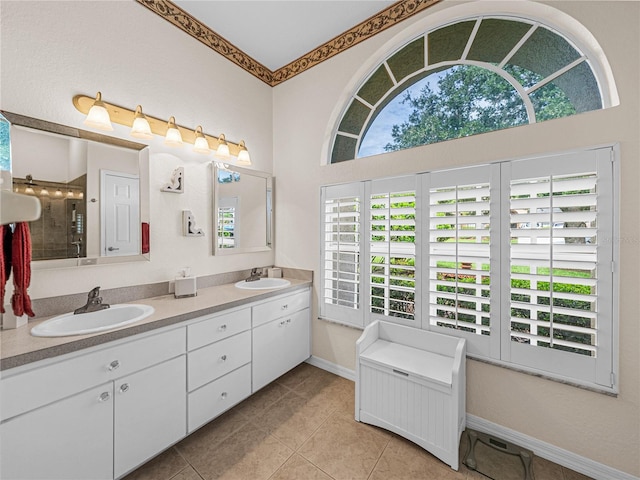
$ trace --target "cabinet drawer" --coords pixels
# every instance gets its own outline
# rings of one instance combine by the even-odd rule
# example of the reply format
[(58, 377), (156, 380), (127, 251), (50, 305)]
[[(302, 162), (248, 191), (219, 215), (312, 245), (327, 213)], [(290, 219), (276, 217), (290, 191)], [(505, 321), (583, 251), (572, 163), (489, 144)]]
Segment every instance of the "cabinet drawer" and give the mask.
[(261, 325), (275, 319), (292, 314), (298, 311), (309, 307), (310, 303), (310, 297), (308, 289), (300, 292), (289, 295), (280, 296), (270, 301), (257, 305), (253, 307), (253, 327)]
[(251, 312), (250, 307), (232, 312), (208, 316), (203, 318), (203, 321), (187, 326), (187, 340), (188, 350), (193, 350), (236, 334), (251, 328)]
[(188, 395), (188, 433), (190, 433), (202, 425), (211, 420), (249, 396), (251, 393), (251, 365), (248, 364), (212, 382), (193, 392)]
[(205, 384), (232, 371), (241, 366), (251, 362), (251, 332), (247, 331), (233, 336), (191, 352), (188, 355), (189, 366), (188, 371), (188, 390), (192, 391)]
[(185, 328), (179, 328), (85, 354), (13, 375), (5, 375), (0, 381), (0, 419), (4, 420), (55, 401), (104, 382), (118, 378), (179, 355), (185, 352)]

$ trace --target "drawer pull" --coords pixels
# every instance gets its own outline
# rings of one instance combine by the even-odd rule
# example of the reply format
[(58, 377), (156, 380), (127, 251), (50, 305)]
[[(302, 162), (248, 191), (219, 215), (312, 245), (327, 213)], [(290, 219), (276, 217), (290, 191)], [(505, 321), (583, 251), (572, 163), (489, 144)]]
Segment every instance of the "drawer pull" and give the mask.
[(98, 397), (99, 402), (105, 402), (109, 400), (110, 399), (110, 395), (109, 392), (104, 392)]
[(400, 375), (407, 377), (409, 376), (409, 374), (405, 372), (394, 369), (393, 368), (393, 372)]
[(125, 383), (121, 385), (120, 390), (119, 388), (120, 393), (126, 393), (129, 389), (130, 388), (128, 384), (129, 383)]
[(291, 319), (287, 319), (286, 322), (288, 324), (292, 323), (291, 322)]
[(219, 331), (223, 332), (226, 331), (227, 327), (227, 325), (225, 324), (221, 325), (220, 324)]
[(221, 361), (224, 362), (227, 360), (227, 355), (222, 355), (220, 358)]
[(281, 308), (283, 310), (287, 310), (288, 308), (288, 304), (284, 304), (286, 305), (282, 305)]
[(118, 360), (114, 360), (109, 364), (108, 369), (110, 371), (116, 370), (120, 366), (120, 362)]
[(227, 392), (222, 392), (221, 397), (223, 400), (227, 398), (228, 395)]

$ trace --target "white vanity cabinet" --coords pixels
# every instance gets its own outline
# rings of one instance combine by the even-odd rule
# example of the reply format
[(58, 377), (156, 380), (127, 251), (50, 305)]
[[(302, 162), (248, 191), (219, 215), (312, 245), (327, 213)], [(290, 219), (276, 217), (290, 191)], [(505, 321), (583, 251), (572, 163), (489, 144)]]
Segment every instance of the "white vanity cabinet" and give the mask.
[(137, 466), (184, 436), (186, 409), (185, 327), (181, 327), (120, 342), (112, 346), (79, 353), (58, 361), (42, 361), (4, 373), (0, 381), (0, 479), (113, 479)]
[(115, 382), (114, 399), (114, 477), (118, 478), (171, 445), (185, 436), (186, 392), (185, 372), (186, 368), (186, 356), (182, 355), (126, 377), (119, 379)]
[(252, 368), (253, 374), (252, 391), (255, 392), (310, 357), (310, 294), (309, 289), (291, 294), (280, 296), (272, 300), (257, 305), (252, 308), (253, 340), (253, 359)]
[(77, 480), (112, 479), (113, 471), (112, 453), (113, 445), (113, 383), (109, 382), (19, 416), (0, 424), (0, 478), (15, 480), (24, 479)]
[(155, 330), (62, 356), (30, 363), (0, 373), (0, 480), (98, 480), (120, 478), (198, 428), (226, 411), (310, 356), (310, 289), (306, 288), (224, 310), (187, 321), (183, 324)]

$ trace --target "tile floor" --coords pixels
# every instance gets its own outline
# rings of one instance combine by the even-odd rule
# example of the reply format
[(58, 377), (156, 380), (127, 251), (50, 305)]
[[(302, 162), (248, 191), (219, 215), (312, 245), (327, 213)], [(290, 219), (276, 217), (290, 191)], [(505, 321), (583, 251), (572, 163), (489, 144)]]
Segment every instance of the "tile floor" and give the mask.
[[(222, 479), (245, 480), (326, 480), (354, 479), (383, 480), (418, 479), (459, 480), (488, 478), (461, 465), (458, 473), (414, 444), (392, 433), (354, 421), (354, 383), (308, 364), (304, 363), (128, 475), (124, 480), (205, 480)], [(534, 457), (535, 480), (586, 480), (585, 476), (540, 458)], [(495, 475), (496, 480), (512, 480), (506, 470), (504, 475)]]

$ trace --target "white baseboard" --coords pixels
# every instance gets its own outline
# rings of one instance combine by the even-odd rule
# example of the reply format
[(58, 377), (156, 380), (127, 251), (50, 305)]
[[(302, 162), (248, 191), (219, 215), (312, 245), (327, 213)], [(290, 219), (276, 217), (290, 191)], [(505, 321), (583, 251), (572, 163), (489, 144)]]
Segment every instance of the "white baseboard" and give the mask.
[[(470, 414), (466, 414), (466, 427), (490, 434), (530, 450), (536, 455), (555, 463), (598, 480), (640, 480), (640, 477), (629, 474), (545, 442)], [(306, 362), (317, 367), (352, 381), (355, 381), (355, 371), (351, 370), (315, 356), (311, 356)]]
[(634, 476), (553, 445), (470, 414), (466, 414), (466, 427), (490, 434), (530, 450), (536, 455), (555, 463), (598, 480), (640, 480), (639, 477)]
[(306, 364), (307, 363), (349, 380), (355, 382), (355, 371), (349, 369), (315, 356), (311, 356), (306, 360)]

